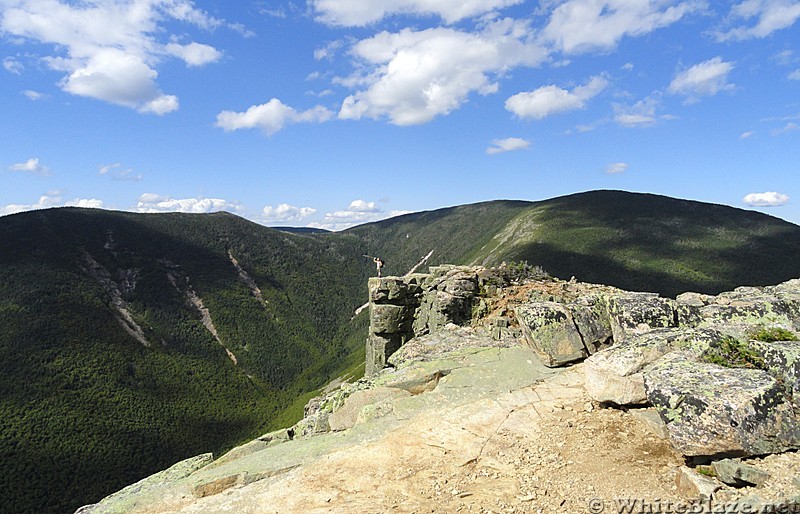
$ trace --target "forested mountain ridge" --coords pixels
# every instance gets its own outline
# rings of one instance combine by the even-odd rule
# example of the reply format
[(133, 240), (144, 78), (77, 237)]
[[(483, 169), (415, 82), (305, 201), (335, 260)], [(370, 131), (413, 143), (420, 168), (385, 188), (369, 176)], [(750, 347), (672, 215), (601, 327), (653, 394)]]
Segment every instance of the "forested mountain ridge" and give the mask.
[(304, 399), (330, 378), (363, 360), (367, 321), (363, 315), (351, 320), (355, 309), (366, 301), (366, 280), (375, 267), (364, 255), (379, 255), (387, 261), (386, 274), (403, 274), (430, 253), (427, 263), (489, 264), (525, 260), (557, 276), (673, 295), (686, 290), (713, 293), (738, 286), (774, 284), (799, 275), (800, 227), (773, 217), (734, 208), (618, 191), (596, 191), (538, 202), (496, 201), (410, 214), (336, 233), (266, 228), (230, 214), (140, 214), (72, 208), (29, 212), (0, 218), (0, 478), (0, 503), (13, 512), (64, 512), (86, 504), (184, 458), (208, 451), (218, 452), (279, 425), (288, 426), (300, 416)]
[(355, 238), (341, 237), (322, 240), (271, 230), (230, 215), (142, 215), (77, 209), (60, 209), (0, 218), (4, 243), (0, 258), (0, 487), (4, 506), (15, 512), (65, 512), (192, 454), (229, 447), (246, 437), (268, 429), (297, 398), (321, 385), (326, 377), (348, 365), (350, 356), (363, 352), (363, 340), (347, 340), (348, 320), (365, 295), (361, 287), (369, 272)]
[(658, 292), (666, 296), (673, 296), (689, 290), (713, 294), (743, 285), (769, 285), (800, 276), (800, 226), (761, 213), (720, 205), (677, 199), (659, 195), (603, 190), (575, 194), (537, 202), (495, 201), (411, 214), (353, 228), (347, 232), (357, 235), (395, 266), (393, 272), (405, 269), (434, 249), (430, 263), (497, 264), (503, 261), (524, 261), (541, 266), (552, 275), (565, 279), (575, 276), (583, 281), (607, 284), (630, 290)]

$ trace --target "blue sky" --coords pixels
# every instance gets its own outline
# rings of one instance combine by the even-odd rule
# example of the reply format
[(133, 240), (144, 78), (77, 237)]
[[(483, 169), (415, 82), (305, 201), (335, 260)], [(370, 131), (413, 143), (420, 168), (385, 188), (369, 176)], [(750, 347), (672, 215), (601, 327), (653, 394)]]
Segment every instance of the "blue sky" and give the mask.
[(617, 189), (655, 193), (758, 210), (800, 224), (800, 0), (703, 1), (699, 0), (317, 0), (300, 1), (158, 0), (0, 0), (0, 215), (66, 204), (143, 212), (227, 210), (266, 225), (314, 226), (337, 229), (402, 213), (495, 199), (539, 200), (591, 189)]

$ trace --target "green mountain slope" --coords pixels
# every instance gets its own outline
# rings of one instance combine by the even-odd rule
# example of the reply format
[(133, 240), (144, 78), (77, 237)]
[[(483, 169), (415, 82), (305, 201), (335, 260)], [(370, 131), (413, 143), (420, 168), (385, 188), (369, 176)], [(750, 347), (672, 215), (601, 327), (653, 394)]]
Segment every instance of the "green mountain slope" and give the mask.
[(276, 426), (287, 426), (300, 417), (304, 400), (328, 379), (363, 361), (367, 316), (350, 321), (355, 309), (366, 301), (366, 279), (375, 269), (365, 253), (386, 259), (386, 274), (404, 274), (433, 250), (427, 265), (443, 263), (486, 264), (525, 260), (557, 276), (673, 295), (686, 290), (714, 293), (741, 285), (771, 284), (800, 276), (800, 226), (749, 211), (658, 196), (599, 190), (540, 202), (496, 201), (417, 213), (357, 227), (341, 233), (265, 228), (232, 215), (140, 214), (65, 208), (0, 217), (0, 471), (0, 505), (9, 512), (68, 512), (187, 457), (210, 451), (219, 452)]
[(537, 202), (491, 202), (412, 214), (352, 229), (373, 251), (385, 257), (393, 272), (404, 270), (432, 250), (431, 264), (450, 262), (493, 265), (505, 261), (525, 261), (542, 267), (551, 274), (566, 279), (575, 276), (583, 281), (611, 284), (625, 289), (653, 291), (670, 297), (689, 290), (713, 294), (745, 284), (758, 285), (774, 284), (800, 275), (800, 227), (764, 214), (718, 205), (670, 198), (662, 196), (614, 191), (593, 191)]
[[(193, 454), (221, 450), (264, 431), (300, 396), (320, 386), (326, 378), (348, 363), (348, 357), (363, 350), (363, 338), (346, 340), (347, 321), (364, 297), (363, 285), (369, 270), (362, 264), (360, 243), (352, 237), (314, 238), (271, 230), (230, 215), (141, 215), (74, 209), (60, 209), (0, 218), (4, 246), (0, 258), (0, 500), (8, 512), (66, 512)], [(206, 308), (219, 340), (204, 326), (202, 310), (192, 303), (193, 296)], [(243, 275), (260, 290), (260, 298)]]

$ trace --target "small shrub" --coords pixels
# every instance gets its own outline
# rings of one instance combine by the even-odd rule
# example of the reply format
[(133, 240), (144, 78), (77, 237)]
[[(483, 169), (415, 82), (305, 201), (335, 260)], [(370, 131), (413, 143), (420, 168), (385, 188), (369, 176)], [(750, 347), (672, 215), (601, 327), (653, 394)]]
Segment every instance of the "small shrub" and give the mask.
[(508, 263), (503, 262), (496, 270), (501, 277), (507, 282), (520, 282), (527, 279), (543, 279), (550, 278), (550, 275), (540, 266), (529, 265), (527, 261), (517, 261)]
[(779, 327), (764, 327), (751, 335), (752, 339), (764, 342), (787, 341), (797, 341), (798, 339), (797, 335), (790, 331)]
[(703, 359), (707, 362), (730, 368), (739, 368), (766, 369), (764, 359), (747, 344), (731, 337), (725, 337), (718, 342), (712, 345), (710, 349), (704, 354)]

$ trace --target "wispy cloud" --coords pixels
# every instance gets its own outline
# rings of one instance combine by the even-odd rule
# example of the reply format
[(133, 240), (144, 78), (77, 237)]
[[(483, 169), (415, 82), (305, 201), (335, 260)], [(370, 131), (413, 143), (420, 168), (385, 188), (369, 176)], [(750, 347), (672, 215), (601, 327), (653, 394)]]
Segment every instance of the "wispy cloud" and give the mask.
[(625, 172), (629, 169), (629, 164), (622, 162), (618, 162), (616, 163), (612, 163), (608, 165), (606, 169), (606, 173), (611, 174), (620, 174)]
[(742, 40), (754, 38), (764, 38), (775, 32), (792, 26), (800, 17), (800, 2), (793, 0), (745, 0), (732, 6), (728, 18), (731, 24), (738, 25), (726, 31), (719, 30), (716, 35), (718, 40)]
[(5, 57), (2, 62), (4, 69), (8, 72), (13, 74), (20, 75), (24, 70), (24, 65), (20, 61), (13, 57)]
[(523, 0), (373, 0), (366, 1), (358, 0), (353, 1), (329, 0), (312, 0), (311, 3), (319, 21), (330, 25), (347, 26), (363, 26), (379, 21), (388, 16), (396, 14), (429, 15), (439, 16), (447, 23), (453, 23), (463, 19), (482, 15), (506, 7), (522, 3)]
[(124, 169), (120, 163), (116, 163), (110, 165), (100, 166), (98, 172), (99, 175), (104, 176), (108, 176), (117, 181), (141, 181), (143, 178), (142, 174), (136, 173), (130, 168)]
[(734, 89), (735, 85), (728, 82), (728, 76), (735, 66), (732, 62), (723, 61), (721, 57), (716, 57), (695, 65), (679, 73), (668, 86), (668, 93), (683, 95), (688, 97), (687, 102), (695, 102), (699, 96), (714, 96), (721, 91)]
[(657, 111), (661, 108), (662, 94), (659, 92), (655, 92), (632, 105), (624, 105), (618, 104), (614, 105), (615, 114), (614, 121), (620, 125), (631, 128), (653, 126), (661, 120), (672, 118), (668, 115), (659, 115)]

